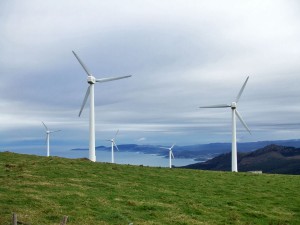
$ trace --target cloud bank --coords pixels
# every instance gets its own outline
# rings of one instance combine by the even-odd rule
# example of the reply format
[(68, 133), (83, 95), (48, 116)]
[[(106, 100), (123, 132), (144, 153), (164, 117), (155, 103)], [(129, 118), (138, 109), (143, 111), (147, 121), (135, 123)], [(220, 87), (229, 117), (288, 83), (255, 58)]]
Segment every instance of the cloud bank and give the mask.
[(231, 110), (199, 109), (199, 106), (222, 103), (232, 103), (248, 74), (250, 78), (239, 104), (239, 110), (252, 132), (250, 136), (238, 122), (238, 137), (240, 141), (251, 141), (299, 138), (299, 120), (300, 110), (299, 99), (300, 67), (299, 60), (300, 56), (299, 5), (297, 1), (202, 1), (108, 1), (41, 1), (30, 0), (25, 2), (13, 1), (0, 2), (0, 26), (2, 33), (0, 40), (0, 71), (1, 75), (0, 96), (1, 115), (0, 120), (2, 146), (17, 140), (39, 140), (45, 138), (41, 121), (45, 121), (49, 126), (64, 131), (55, 137), (57, 141), (67, 143), (68, 147), (86, 147), (88, 143), (88, 106), (84, 111), (81, 119), (77, 117), (87, 86), (86, 75), (71, 51), (75, 51), (97, 78), (132, 74), (133, 78), (95, 85), (96, 125), (97, 145), (106, 144), (101, 141), (120, 129), (119, 143), (131, 143), (140, 141), (143, 136), (143, 143), (168, 145), (175, 141), (179, 145), (214, 142), (231, 142)]

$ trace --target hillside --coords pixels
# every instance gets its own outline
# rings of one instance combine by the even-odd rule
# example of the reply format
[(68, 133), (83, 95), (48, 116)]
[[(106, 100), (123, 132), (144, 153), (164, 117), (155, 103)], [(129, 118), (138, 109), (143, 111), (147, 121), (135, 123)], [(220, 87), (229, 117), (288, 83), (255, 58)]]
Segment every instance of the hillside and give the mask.
[[(238, 153), (238, 167), (239, 171), (249, 171), (260, 170), (266, 173), (287, 174), (291, 174), (300, 175), (300, 148), (279, 146), (277, 145), (268, 145), (268, 146), (249, 153)], [(227, 153), (218, 156), (212, 159), (202, 163), (197, 163), (183, 167), (185, 168), (206, 170), (229, 171), (231, 170), (231, 153)]]
[(163, 225), (224, 224), (300, 224), (300, 195), (299, 191), (300, 176), (270, 175), (258, 175), (247, 173), (233, 173), (178, 169), (158, 168), (100, 163), (93, 163), (84, 159), (68, 159), (53, 157), (43, 157), (17, 154), (5, 152), (0, 154), (0, 225), (10, 224), (12, 212), (17, 213), (19, 220), (24, 224), (39, 225), (58, 224), (64, 214), (69, 216), (68, 225), (121, 224)]

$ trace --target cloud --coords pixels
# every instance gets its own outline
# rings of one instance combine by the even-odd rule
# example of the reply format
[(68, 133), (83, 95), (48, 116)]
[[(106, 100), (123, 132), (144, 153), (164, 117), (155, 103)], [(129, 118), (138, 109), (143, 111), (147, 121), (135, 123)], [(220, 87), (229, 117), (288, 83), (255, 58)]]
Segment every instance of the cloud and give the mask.
[(98, 78), (111, 76), (132, 74), (133, 78), (95, 85), (95, 105), (97, 140), (108, 136), (117, 129), (123, 130), (120, 141), (131, 143), (142, 137), (146, 138), (143, 142), (148, 143), (169, 144), (176, 140), (177, 144), (185, 144), (230, 141), (231, 127), (231, 110), (198, 109), (203, 105), (223, 103), (230, 103), (234, 100), (246, 77), (251, 76), (239, 104), (239, 111), (254, 134), (250, 136), (244, 133), (242, 125), (238, 124), (238, 134), (243, 141), (298, 138), (300, 132), (298, 124), (300, 108), (296, 105), (300, 95), (298, 89), (299, 80), (300, 32), (298, 28), (299, 15), (297, 11), (299, 4), (295, 1), (208, 1), (118, 1), (66, 1), (62, 2), (48, 1), (38, 4), (33, 0), (24, 2), (8, 1), (0, 2), (0, 28), (2, 32), (0, 39), (0, 64), (1, 82), (0, 86), (1, 126), (1, 140), (15, 140), (26, 138), (38, 139), (42, 130), (40, 121), (45, 121), (64, 131), (57, 139), (78, 145), (88, 145), (88, 107), (84, 109), (82, 116), (78, 119), (78, 113), (87, 88), (86, 75), (71, 51), (76, 51), (92, 73)]

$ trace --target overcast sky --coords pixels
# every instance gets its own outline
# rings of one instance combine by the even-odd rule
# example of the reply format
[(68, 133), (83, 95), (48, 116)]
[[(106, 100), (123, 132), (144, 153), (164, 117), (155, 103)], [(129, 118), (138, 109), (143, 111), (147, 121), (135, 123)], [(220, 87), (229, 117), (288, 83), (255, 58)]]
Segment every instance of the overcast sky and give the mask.
[(181, 145), (216, 142), (231, 142), (231, 109), (199, 109), (199, 106), (223, 103), (230, 103), (234, 100), (247, 76), (251, 76), (237, 108), (252, 132), (250, 136), (238, 121), (238, 140), (242, 142), (281, 139), (298, 139), (300, 135), (300, 24), (300, 1), (284, 0), (213, 1), (195, 0), (142, 0), (79, 1), (29, 0), (25, 1), (5, 0), (0, 2), (0, 105), (1, 109), (0, 124), (0, 145), (12, 150), (18, 146), (36, 142), (43, 146), (45, 137), (42, 121), (46, 123), (50, 129), (62, 129), (62, 132), (53, 134), (52, 139), (53, 144), (58, 143), (66, 148), (88, 147), (88, 135), (89, 104), (79, 119), (78, 113), (88, 86), (85, 73), (71, 51), (74, 50), (96, 78), (133, 74), (132, 78), (95, 85), (96, 145), (109, 145), (102, 140), (112, 137), (119, 128), (118, 143), (155, 144), (168, 145), (174, 143)]

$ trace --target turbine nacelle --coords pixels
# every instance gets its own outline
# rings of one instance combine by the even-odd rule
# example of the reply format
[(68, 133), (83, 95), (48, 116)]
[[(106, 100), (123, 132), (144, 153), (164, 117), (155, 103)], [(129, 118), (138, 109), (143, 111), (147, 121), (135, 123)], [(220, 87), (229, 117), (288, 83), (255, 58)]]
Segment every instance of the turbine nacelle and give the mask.
[(90, 84), (95, 84), (96, 82), (96, 78), (93, 76), (91, 75), (87, 77), (87, 82)]
[(230, 109), (236, 109), (237, 105), (237, 103), (236, 102), (232, 102), (230, 107), (232, 108)]

